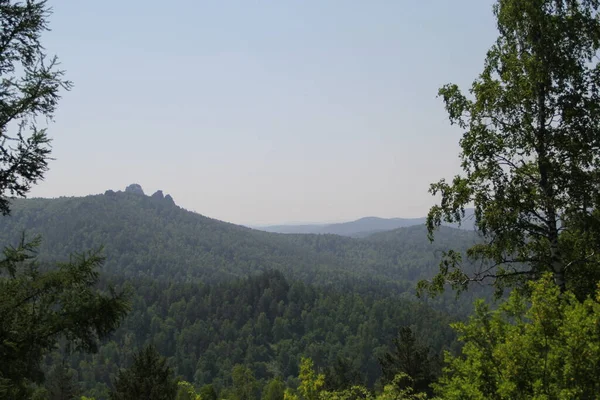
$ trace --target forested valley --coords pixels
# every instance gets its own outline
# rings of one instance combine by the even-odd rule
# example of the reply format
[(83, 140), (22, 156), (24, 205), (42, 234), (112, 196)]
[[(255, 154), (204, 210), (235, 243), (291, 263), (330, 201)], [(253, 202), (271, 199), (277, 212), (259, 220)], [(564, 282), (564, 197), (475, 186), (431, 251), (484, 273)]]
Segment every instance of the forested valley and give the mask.
[[(46, 0), (0, 0), (0, 323), (0, 399), (71, 400), (253, 400), (600, 399), (600, 53), (600, 0), (496, 0), (492, 8), (498, 36), (486, 53), (482, 71), (466, 91), (450, 82), (437, 91), (452, 126), (460, 130), (460, 173), (428, 185), (433, 198), (426, 218), (364, 218), (348, 223), (265, 227), (268, 232), (214, 219), (178, 206), (175, 198), (160, 191), (148, 196), (138, 183), (92, 195), (36, 198), (30, 192), (45, 179), (54, 160), (51, 131), (62, 95), (74, 88), (57, 58), (48, 53), (42, 39), (49, 34), (53, 9)], [(123, 19), (136, 26), (135, 17)]]

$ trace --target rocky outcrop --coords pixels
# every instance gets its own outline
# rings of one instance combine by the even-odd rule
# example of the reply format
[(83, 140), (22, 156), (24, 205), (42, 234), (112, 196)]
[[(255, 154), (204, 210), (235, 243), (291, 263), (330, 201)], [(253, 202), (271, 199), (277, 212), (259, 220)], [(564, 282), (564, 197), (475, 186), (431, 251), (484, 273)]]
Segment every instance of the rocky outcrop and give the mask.
[[(151, 198), (171, 204), (175, 204), (173, 197), (169, 195), (164, 195), (163, 190), (158, 190), (150, 196)], [(141, 185), (133, 183), (126, 187), (125, 193), (132, 193), (132, 194), (145, 196), (145, 194), (141, 186)], [(106, 190), (104, 194), (108, 196), (114, 197), (119, 193), (123, 193), (120, 191), (116, 192), (112, 190)]]
[(131, 193), (140, 195), (144, 195), (144, 192), (142, 188), (139, 184), (135, 184), (135, 183), (126, 187), (125, 192), (127, 193)]

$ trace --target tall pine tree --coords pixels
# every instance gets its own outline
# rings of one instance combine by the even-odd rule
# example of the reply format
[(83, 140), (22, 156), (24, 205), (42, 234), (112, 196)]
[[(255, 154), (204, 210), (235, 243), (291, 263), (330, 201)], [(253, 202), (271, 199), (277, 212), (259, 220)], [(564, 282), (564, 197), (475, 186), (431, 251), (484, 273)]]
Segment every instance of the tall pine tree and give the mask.
[(178, 389), (177, 380), (174, 376), (172, 369), (168, 366), (165, 358), (160, 355), (154, 346), (151, 345), (144, 348), (134, 355), (133, 363), (130, 367), (119, 372), (114, 385), (115, 387), (110, 396), (111, 400), (136, 400), (140, 399), (153, 400), (171, 400), (175, 399)]

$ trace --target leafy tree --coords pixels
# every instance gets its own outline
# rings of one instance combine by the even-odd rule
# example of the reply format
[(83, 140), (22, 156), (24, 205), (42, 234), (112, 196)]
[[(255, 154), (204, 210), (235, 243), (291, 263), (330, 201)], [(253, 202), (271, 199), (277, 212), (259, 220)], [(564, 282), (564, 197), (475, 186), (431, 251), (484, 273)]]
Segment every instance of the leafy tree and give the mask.
[(258, 386), (256, 379), (251, 369), (243, 365), (238, 365), (233, 367), (232, 374), (233, 388), (235, 396), (237, 400), (252, 400), (257, 398)]
[(270, 380), (264, 388), (262, 392), (261, 400), (283, 400), (285, 391), (285, 385), (282, 380), (278, 378), (275, 378)]
[[(424, 400), (428, 398), (427, 394), (422, 392), (418, 392), (410, 386), (411, 378), (405, 374), (399, 373), (391, 383), (385, 386), (381, 394), (376, 396), (375, 400)], [(408, 381), (409, 385), (404, 384)], [(403, 384), (398, 383), (403, 381)], [(404, 389), (399, 387), (404, 386)]]
[(488, 52), (483, 72), (470, 88), (471, 96), (466, 96), (452, 83), (439, 90), (451, 122), (465, 131), (460, 142), (463, 174), (455, 177), (451, 183), (442, 180), (430, 186), (432, 194), (441, 196), (441, 202), (430, 210), (427, 221), (430, 238), (443, 221), (452, 222), (461, 221), (465, 214), (465, 208), (474, 205), (475, 223), (483, 241), (467, 250), (467, 257), (478, 264), (470, 271), (456, 252), (449, 252), (440, 266), (440, 272), (434, 280), (420, 283), (420, 288), (439, 292), (447, 282), (460, 291), (465, 289), (471, 281), (492, 280), (500, 290), (507, 285), (519, 285), (525, 281), (539, 278), (544, 271), (550, 271), (560, 289), (573, 288), (581, 299), (594, 290), (594, 281), (600, 277), (600, 235), (600, 65), (596, 59), (600, 46), (600, 21), (598, 14), (600, 3), (596, 0), (498, 0), (494, 7), (500, 37)]
[[(431, 349), (427, 346), (420, 344), (411, 329), (412, 328), (406, 326), (401, 328), (398, 335), (393, 342), (393, 350), (385, 354), (379, 359), (385, 383), (396, 382), (402, 388), (409, 386), (420, 392), (430, 392), (429, 387), (435, 378), (434, 370), (435, 366), (435, 362), (430, 355)], [(410, 378), (410, 385), (397, 378), (400, 373)]]
[(42, 117), (51, 121), (60, 97), (59, 93), (61, 89), (69, 90), (72, 84), (64, 79), (64, 71), (60, 69), (57, 58), (47, 56), (40, 41), (42, 33), (48, 30), (48, 18), (51, 12), (45, 1), (28, 0), (23, 2), (0, 0), (0, 86), (0, 212), (5, 215), (10, 212), (9, 199), (15, 196), (25, 196), (33, 184), (42, 179), (47, 169), (50, 153), (49, 139), (45, 128), (39, 129), (36, 118)]
[(299, 376), (300, 380), (300, 384), (298, 388), (298, 392), (303, 400), (317, 400), (319, 396), (319, 393), (324, 385), (325, 378), (323, 374), (318, 374), (314, 369), (314, 362), (309, 358), (302, 358), (300, 365), (300, 372)]
[(217, 397), (217, 393), (212, 384), (206, 384), (201, 387), (199, 393), (201, 399), (204, 400), (217, 400), (218, 396)]
[(584, 399), (597, 398), (600, 386), (600, 288), (594, 299), (589, 297), (581, 303), (570, 290), (562, 294), (548, 273), (540, 281), (530, 283), (532, 289), (531, 304), (517, 291), (513, 291), (508, 301), (502, 304), (498, 310), (492, 311), (482, 301), (477, 303), (475, 314), (468, 323), (458, 323), (454, 325), (464, 343), (462, 356), (446, 355), (447, 366), (441, 379), (435, 386), (439, 395), (445, 399)]
[(159, 354), (154, 346), (151, 345), (144, 348), (134, 355), (133, 365), (127, 369), (119, 371), (115, 383), (115, 387), (109, 396), (113, 400), (135, 400), (139, 399), (158, 400), (174, 400), (178, 391), (178, 383), (171, 369), (167, 364), (167, 360)]
[(178, 389), (175, 400), (201, 400), (204, 398), (200, 394), (196, 393), (195, 389), (192, 384), (186, 381), (178, 381)]
[(104, 259), (95, 253), (73, 257), (68, 263), (59, 264), (58, 268), (43, 272), (36, 261), (34, 252), (39, 241), (27, 242), (23, 239), (18, 246), (5, 248), (0, 265), (0, 360), (0, 397), (15, 398), (24, 397), (29, 391), (29, 384), (42, 382), (43, 374), (40, 365), (43, 356), (55, 347), (60, 339), (64, 339), (71, 350), (95, 351), (98, 346), (98, 339), (105, 337), (115, 329), (128, 310), (127, 296), (125, 292), (115, 292), (112, 288), (108, 294), (95, 289), (99, 276), (97, 269)]

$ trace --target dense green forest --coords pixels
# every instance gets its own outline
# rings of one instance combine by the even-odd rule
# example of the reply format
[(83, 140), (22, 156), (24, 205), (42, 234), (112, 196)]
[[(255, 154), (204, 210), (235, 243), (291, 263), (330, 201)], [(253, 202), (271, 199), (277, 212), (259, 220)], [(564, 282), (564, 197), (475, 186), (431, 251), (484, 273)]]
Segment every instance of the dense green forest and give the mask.
[[(455, 346), (453, 331), (449, 327), (450, 318), (425, 305), (388, 295), (358, 294), (350, 286), (341, 291), (327, 290), (300, 282), (289, 283), (280, 272), (273, 271), (237, 281), (211, 285), (199, 283), (179, 283), (157, 280), (141, 280), (134, 283), (133, 308), (114, 335), (93, 355), (78, 354), (67, 360), (75, 377), (87, 394), (100, 398), (106, 397), (119, 368), (130, 364), (134, 350), (152, 344), (169, 361), (177, 375), (199, 387), (210, 383), (219, 391), (232, 385), (231, 372), (235, 365), (244, 365), (250, 369), (261, 387), (274, 377), (294, 385), (301, 357), (310, 357), (321, 372), (342, 361), (348, 370), (343, 372), (355, 376), (353, 383), (373, 387), (381, 377), (380, 359), (388, 351), (401, 326), (409, 327), (431, 347), (432, 354), (441, 357), (442, 350)], [(49, 368), (62, 358), (56, 354), (48, 359)]]

